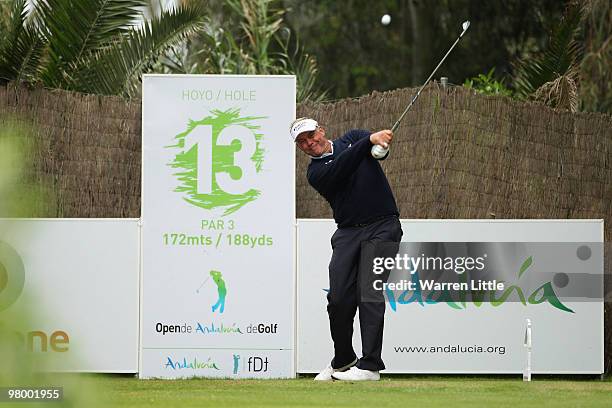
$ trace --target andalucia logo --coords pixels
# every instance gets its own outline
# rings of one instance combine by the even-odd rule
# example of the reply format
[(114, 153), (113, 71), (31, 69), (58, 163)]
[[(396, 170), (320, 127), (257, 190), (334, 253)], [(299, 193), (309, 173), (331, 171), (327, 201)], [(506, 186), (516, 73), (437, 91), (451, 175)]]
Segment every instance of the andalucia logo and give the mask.
[(182, 193), (185, 201), (193, 205), (209, 210), (220, 208), (224, 210), (223, 215), (228, 215), (238, 210), (243, 206), (259, 197), (260, 191), (253, 187), (254, 180), (261, 171), (265, 152), (262, 146), (263, 134), (259, 133), (260, 126), (253, 122), (267, 117), (241, 116), (239, 109), (235, 108), (224, 111), (212, 110), (209, 115), (199, 120), (190, 120), (185, 131), (175, 136), (175, 144), (166, 147), (180, 149), (169, 166), (178, 170), (175, 174), (180, 184), (174, 191)]

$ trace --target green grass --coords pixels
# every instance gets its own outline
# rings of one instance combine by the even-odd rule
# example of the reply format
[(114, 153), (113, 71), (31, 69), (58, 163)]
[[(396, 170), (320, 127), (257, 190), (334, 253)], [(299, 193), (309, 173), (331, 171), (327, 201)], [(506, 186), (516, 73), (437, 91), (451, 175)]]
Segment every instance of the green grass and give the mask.
[(315, 383), (311, 377), (292, 380), (139, 380), (135, 378), (111, 376), (87, 376), (98, 391), (96, 399), (102, 406), (123, 407), (148, 407), (180, 408), (213, 406), (218, 407), (240, 406), (245, 407), (303, 407), (326, 406), (349, 407), (369, 406), (378, 408), (383, 407), (543, 407), (612, 407), (612, 381), (564, 379), (560, 378), (536, 378), (530, 383), (524, 383), (519, 377), (471, 377), (443, 376), (385, 377), (379, 382), (357, 383)]

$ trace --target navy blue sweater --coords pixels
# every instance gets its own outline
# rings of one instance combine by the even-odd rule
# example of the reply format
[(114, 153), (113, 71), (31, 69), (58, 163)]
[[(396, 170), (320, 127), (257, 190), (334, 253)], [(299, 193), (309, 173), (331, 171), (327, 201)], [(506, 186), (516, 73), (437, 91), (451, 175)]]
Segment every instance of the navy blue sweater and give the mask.
[(322, 158), (313, 158), (307, 170), (307, 178), (309, 182), (330, 204), (333, 210), (334, 218), (339, 228), (348, 227), (358, 224), (364, 224), (385, 215), (399, 215), (394, 197), (386, 177), (378, 161), (372, 157), (370, 152), (372, 145), (369, 139), (371, 133), (365, 130), (351, 130), (340, 138), (333, 141), (333, 154)]

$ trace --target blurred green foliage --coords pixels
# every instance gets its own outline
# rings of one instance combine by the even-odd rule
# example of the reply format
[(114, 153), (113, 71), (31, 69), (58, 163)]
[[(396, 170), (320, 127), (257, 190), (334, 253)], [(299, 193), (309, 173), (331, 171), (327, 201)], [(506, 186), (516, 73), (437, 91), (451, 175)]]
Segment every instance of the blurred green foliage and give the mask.
[(584, 5), (582, 27), (579, 39), (584, 45), (584, 54), (579, 67), (579, 88), (580, 110), (587, 111), (612, 113), (612, 77), (609, 72), (612, 65), (612, 2), (608, 0), (586, 0)]
[[(6, 298), (12, 280), (11, 270), (7, 270), (7, 260), (0, 257), (0, 297), (2, 304), (0, 311), (0, 387), (64, 387), (64, 399), (59, 402), (52, 402), (53, 406), (64, 407), (94, 407), (99, 406), (95, 388), (84, 379), (76, 376), (65, 376), (60, 380), (57, 374), (49, 372), (50, 353), (28, 349), (28, 333), (41, 329), (40, 322), (46, 321), (47, 308), (41, 307), (41, 298), (18, 293), (16, 300)], [(0, 243), (10, 234), (35, 234), (35, 231), (23, 229), (18, 223), (1, 218), (6, 217), (28, 217), (35, 216), (38, 209), (49, 196), (46, 186), (39, 180), (33, 179), (30, 170), (37, 151), (32, 136), (34, 130), (15, 118), (2, 117), (0, 124)], [(50, 403), (0, 402), (0, 406), (46, 406)], [(67, 360), (79, 357), (73, 354), (63, 356)]]
[[(94, 408), (103, 406), (99, 397), (99, 386), (93, 383), (90, 378), (76, 375), (59, 375), (49, 371), (48, 358), (48, 353), (29, 351), (26, 346), (27, 333), (33, 329), (31, 325), (38, 302), (34, 299), (20, 299), (22, 300), (5, 311), (0, 312), (0, 387), (13, 387), (36, 388), (63, 387), (63, 399), (59, 401), (17, 402), (0, 402), (3, 407), (51, 406), (58, 407), (89, 407)], [(67, 355), (64, 358), (76, 358)]]
[[(293, 32), (287, 25), (285, 19), (285, 11), (278, 0), (225, 0), (210, 2), (209, 12), (211, 17), (205, 28), (189, 38), (180, 46), (174, 47), (159, 61), (154, 70), (165, 73), (212, 74), (227, 74), (296, 75), (297, 85), (297, 102), (318, 101), (325, 97), (325, 92), (319, 85), (319, 71), (316, 59), (306, 52)], [(187, 5), (198, 1), (184, 0), (180, 3)], [(158, 13), (159, 7), (151, 7), (151, 13)]]
[(463, 86), (470, 89), (473, 89), (479, 93), (487, 95), (491, 95), (512, 96), (512, 91), (506, 87), (503, 80), (497, 80), (494, 76), (495, 68), (491, 68), (487, 74), (479, 74), (479, 75), (468, 79), (464, 82)]
[[(438, 72), (452, 83), (463, 83), (467, 80), (487, 81), (488, 69), (494, 68), (496, 80), (483, 87), (502, 94), (509, 88), (515, 97), (539, 100), (556, 107), (610, 113), (612, 108), (612, 81), (607, 72), (612, 64), (612, 3), (608, 0), (525, 0), (490, 1), (472, 0), (348, 0), (340, 2), (329, 0), (177, 0), (169, 3), (179, 7), (173, 18), (165, 2), (158, 0), (47, 0), (36, 2), (35, 13), (25, 11), (26, 0), (16, 0), (11, 2), (0, 2), (0, 28), (6, 35), (0, 39), (0, 81), (19, 80), (86, 92), (130, 95), (138, 95), (140, 73), (146, 72), (246, 74), (296, 74), (298, 82), (298, 101), (354, 97), (377, 91), (421, 85), (460, 31), (461, 21), (471, 20), (469, 32)], [(393, 19), (387, 27), (380, 23), (381, 15), (389, 13)], [(138, 28), (138, 17), (146, 24)]]
[[(373, 2), (366, 0), (350, 0), (339, 2), (328, 0), (301, 1), (297, 0), (283, 0), (289, 26), (300, 36), (307, 52), (316, 56), (320, 69), (321, 86), (329, 90), (330, 97), (337, 98), (363, 95), (375, 90), (381, 91), (421, 85), (461, 31), (461, 23), (466, 20), (472, 21), (469, 31), (438, 72), (436, 77), (447, 76), (450, 83), (461, 83), (493, 67), (500, 78), (511, 77), (513, 73), (513, 62), (534, 55), (545, 47), (549, 31), (558, 23), (564, 8), (563, 0), (519, 0), (497, 1), (465, 0), (382, 0)], [(381, 15), (390, 13), (391, 23), (387, 26), (381, 25)]]
[(52, 196), (51, 186), (36, 173), (35, 165), (40, 165), (35, 161), (39, 150), (34, 137), (34, 129), (13, 117), (4, 116), (0, 122), (0, 217), (36, 217), (44, 214)]

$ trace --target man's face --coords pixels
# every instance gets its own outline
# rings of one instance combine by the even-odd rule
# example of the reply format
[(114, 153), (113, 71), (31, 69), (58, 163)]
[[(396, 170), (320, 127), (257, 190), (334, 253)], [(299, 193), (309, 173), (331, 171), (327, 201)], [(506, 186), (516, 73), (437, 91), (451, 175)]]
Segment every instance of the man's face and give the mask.
[(299, 149), (310, 156), (317, 157), (321, 155), (328, 149), (329, 143), (328, 139), (325, 136), (325, 131), (322, 127), (318, 126), (314, 131), (303, 132), (297, 137), (295, 142)]

